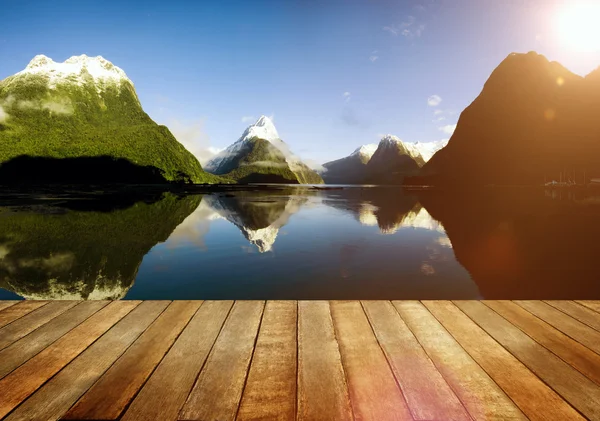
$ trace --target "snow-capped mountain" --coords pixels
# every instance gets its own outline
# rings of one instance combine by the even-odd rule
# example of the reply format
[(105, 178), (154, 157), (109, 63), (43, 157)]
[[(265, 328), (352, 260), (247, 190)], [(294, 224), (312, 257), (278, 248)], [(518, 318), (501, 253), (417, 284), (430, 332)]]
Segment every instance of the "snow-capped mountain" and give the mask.
[[(11, 163), (17, 169), (10, 181), (47, 183), (90, 182), (98, 183), (113, 182), (137, 183), (190, 182), (196, 183), (221, 181), (216, 177), (204, 172), (196, 158), (177, 141), (166, 127), (156, 124), (143, 110), (133, 84), (124, 71), (102, 57), (74, 56), (61, 63), (43, 55), (36, 55), (25, 69), (0, 81), (0, 164)], [(23, 156), (36, 157), (39, 163), (24, 165), (22, 161), (11, 162)], [(40, 170), (42, 162), (56, 167)], [(70, 158), (59, 162), (55, 160)]]
[(419, 150), (414, 144), (406, 143), (394, 135), (385, 135), (382, 138), (375, 153), (366, 165), (366, 170), (365, 183), (370, 184), (400, 184), (406, 175), (416, 175), (421, 167), (425, 164), (424, 158)]
[(377, 149), (378, 145), (379, 144), (367, 144), (361, 146), (354, 151), (351, 155), (352, 156), (358, 155), (358, 156), (362, 157), (367, 160), (366, 161), (370, 160), (373, 155)]
[(309, 184), (318, 184), (323, 182), (318, 174), (309, 168), (296, 156), (292, 153), (287, 145), (281, 139), (272, 121), (267, 117), (263, 115), (253, 124), (248, 127), (237, 141), (209, 161), (204, 168), (211, 173), (228, 177), (243, 182), (275, 182)]

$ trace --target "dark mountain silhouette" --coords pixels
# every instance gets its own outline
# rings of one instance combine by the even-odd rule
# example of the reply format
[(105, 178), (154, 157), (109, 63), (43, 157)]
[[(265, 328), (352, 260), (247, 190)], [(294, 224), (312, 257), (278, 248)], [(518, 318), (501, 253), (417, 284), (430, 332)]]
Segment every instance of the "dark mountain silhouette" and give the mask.
[(394, 136), (387, 135), (382, 138), (377, 149), (367, 164), (365, 172), (365, 184), (396, 185), (401, 185), (407, 176), (413, 176), (419, 173), (420, 169), (425, 163), (424, 159), (418, 152), (413, 149), (409, 149), (401, 140)]
[(452, 244), (456, 258), (472, 276), (484, 299), (600, 299), (600, 265), (597, 242), (600, 237), (600, 197), (594, 197), (584, 191), (560, 191), (537, 188), (503, 189), (485, 189), (475, 194), (471, 192), (422, 192), (419, 196), (420, 201), (431, 215), (442, 223)]
[(572, 73), (556, 62), (550, 62), (545, 57), (534, 52), (524, 54), (511, 54), (494, 70), (477, 99), (462, 112), (456, 129), (447, 146), (436, 154), (421, 170), (419, 177), (412, 177), (405, 180), (405, 184), (456, 185), (477, 185), (492, 184), (515, 185), (540, 185), (546, 180), (559, 180), (562, 171), (564, 180), (568, 177), (582, 183), (585, 171), (587, 178), (600, 176), (600, 125), (596, 122), (600, 111), (600, 71), (596, 71), (584, 78)]

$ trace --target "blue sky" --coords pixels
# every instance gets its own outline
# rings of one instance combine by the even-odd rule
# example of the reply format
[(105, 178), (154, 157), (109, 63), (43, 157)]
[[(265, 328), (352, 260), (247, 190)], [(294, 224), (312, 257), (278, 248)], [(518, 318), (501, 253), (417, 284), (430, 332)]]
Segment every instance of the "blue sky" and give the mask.
[(433, 0), (398, 1), (356, 0), (198, 1), (44, 1), (0, 0), (3, 19), (0, 28), (0, 80), (23, 69), (36, 54), (44, 54), (59, 62), (73, 55), (101, 55), (123, 69), (134, 82), (143, 107), (155, 121), (168, 126), (193, 152), (212, 147), (223, 148), (237, 139), (252, 118), (271, 114), (281, 136), (296, 154), (315, 163), (343, 157), (362, 144), (377, 142), (380, 134), (391, 133), (406, 141), (431, 141), (447, 138), (461, 111), (477, 96), (490, 73), (509, 53), (535, 50), (583, 75), (600, 65), (600, 52), (579, 53), (564, 45), (556, 30), (556, 16), (568, 1), (554, 0)]

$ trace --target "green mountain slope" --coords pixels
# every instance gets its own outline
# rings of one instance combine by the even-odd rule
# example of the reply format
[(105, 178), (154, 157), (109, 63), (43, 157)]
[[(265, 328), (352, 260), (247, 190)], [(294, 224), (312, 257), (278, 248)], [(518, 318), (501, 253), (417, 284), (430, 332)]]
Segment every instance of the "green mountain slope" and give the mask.
[[(219, 178), (204, 172), (196, 158), (180, 144), (166, 127), (156, 124), (143, 110), (132, 83), (121, 70), (102, 58), (73, 57), (64, 63), (56, 63), (44, 56), (37, 56), (24, 71), (0, 81), (0, 164), (21, 156), (53, 158), (103, 157), (128, 160), (132, 166), (152, 168), (168, 182), (218, 182)], [(78, 174), (73, 174), (73, 182), (78, 181)]]

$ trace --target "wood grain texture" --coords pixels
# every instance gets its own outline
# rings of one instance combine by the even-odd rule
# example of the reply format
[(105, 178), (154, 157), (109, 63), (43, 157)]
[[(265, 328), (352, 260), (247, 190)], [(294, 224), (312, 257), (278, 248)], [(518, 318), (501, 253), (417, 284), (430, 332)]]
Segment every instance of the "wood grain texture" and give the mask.
[(298, 421), (345, 421), (354, 419), (351, 408), (345, 375), (330, 313), (329, 303), (325, 301), (298, 301), (298, 308), (298, 412), (297, 417)]
[(122, 421), (175, 421), (188, 396), (201, 369), (216, 339), (233, 304), (233, 301), (205, 301), (164, 358), (122, 417)]
[(5, 421), (21, 421), (38, 420), (51, 421), (58, 420), (78, 399), (148, 327), (164, 310), (169, 303), (165, 301), (145, 301), (130, 312), (117, 323), (112, 328), (17, 408), (7, 417)]
[(519, 407), (531, 421), (542, 420), (546, 421), (562, 419), (569, 420), (584, 420), (582, 416), (516, 358), (453, 304), (446, 301), (423, 301), (423, 303), (437, 319), (469, 354), (490, 376)]
[(4, 349), (0, 353), (0, 379), (37, 354), (56, 340), (61, 337), (98, 311), (110, 303), (107, 301), (87, 301), (78, 304), (73, 308), (55, 318), (43, 326)]
[(557, 301), (546, 301), (546, 303), (560, 310), (574, 318), (600, 332), (600, 314), (582, 305), (573, 301)]
[(147, 379), (200, 306), (202, 301), (177, 301), (170, 304), (166, 309), (136, 341), (85, 394), (63, 418), (77, 420), (116, 420)]
[(138, 305), (140, 301), (118, 301), (108, 305), (15, 370), (0, 381), (0, 394), (3, 398), (0, 402), (0, 417), (4, 416), (30, 395), (51, 377), (57, 373), (99, 337), (125, 316)]
[(276, 420), (280, 421), (295, 420), (296, 412), (297, 337), (297, 303), (293, 301), (267, 301), (260, 329), (240, 407), (236, 420), (241, 421)]
[(22, 301), (10, 306), (0, 311), (0, 328), (5, 326), (12, 322), (37, 309), (47, 304), (49, 301)]
[(0, 311), (1, 311), (7, 308), (20, 302), (21, 301), (13, 300), (7, 300), (3, 301), (0, 301)]
[(393, 306), (390, 301), (364, 301), (362, 304), (379, 343), (384, 352), (407, 402), (412, 415), (415, 420), (467, 420), (471, 419), (464, 407), (444, 379)]
[(600, 301), (582, 300), (577, 300), (576, 302), (599, 313), (600, 313)]
[(578, 342), (586, 346), (600, 355), (600, 332), (595, 330), (573, 318), (545, 303), (540, 301), (514, 301), (531, 313), (555, 327)]
[(600, 384), (600, 356), (572, 339), (535, 316), (516, 304), (508, 301), (486, 301), (485, 304), (502, 316), (512, 324), (518, 327), (529, 336), (593, 381), (597, 384)]
[(573, 406), (590, 419), (595, 420), (600, 419), (600, 387), (538, 343), (488, 307), (480, 302), (472, 302), (460, 301), (455, 304), (469, 317), (541, 379)]
[(4, 348), (38, 328), (77, 304), (77, 301), (55, 301), (47, 304), (37, 309), (0, 329), (0, 350)]
[(411, 420), (412, 418), (405, 401), (383, 352), (375, 336), (361, 305), (359, 301), (334, 301), (330, 303), (332, 317), (344, 368), (346, 372), (352, 407), (356, 419), (377, 421), (396, 420)]
[(482, 368), (462, 347), (438, 321), (420, 302), (410, 301), (394, 301), (393, 304), (405, 322), (434, 363), (436, 367), (467, 409), (472, 418), (477, 421), (524, 421), (528, 419), (515, 404)]
[(217, 339), (205, 365), (180, 414), (180, 420), (216, 420), (223, 421), (234, 420), (239, 406), (264, 307), (264, 301), (236, 301)]

